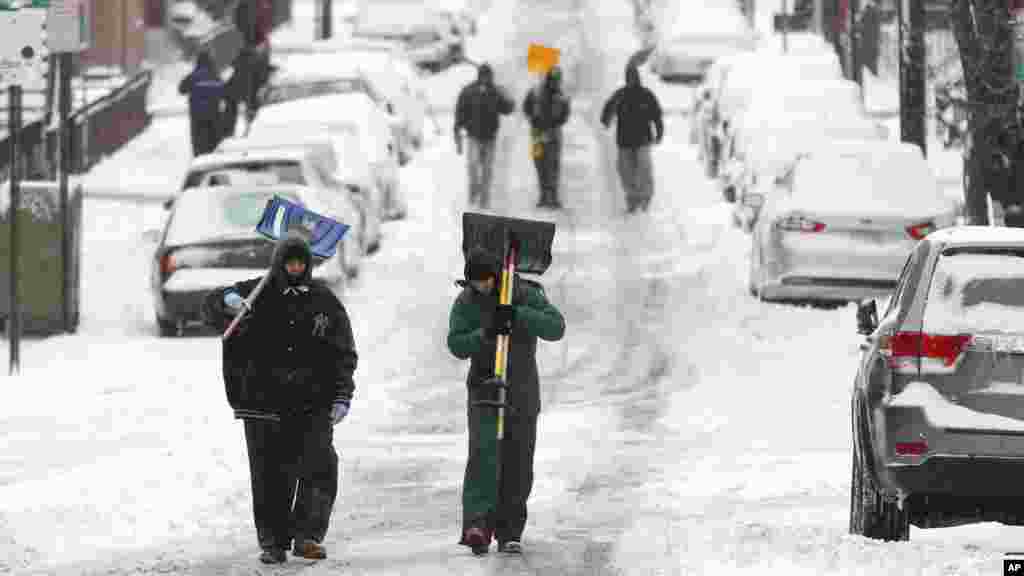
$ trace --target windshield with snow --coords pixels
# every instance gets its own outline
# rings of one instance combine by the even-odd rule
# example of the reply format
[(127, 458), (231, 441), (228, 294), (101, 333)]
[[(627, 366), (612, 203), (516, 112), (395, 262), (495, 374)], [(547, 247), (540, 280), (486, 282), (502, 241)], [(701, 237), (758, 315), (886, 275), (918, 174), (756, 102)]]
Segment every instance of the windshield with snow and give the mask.
[(1002, 333), (1024, 333), (1024, 249), (1003, 249), (999, 250), (950, 252), (941, 256), (932, 278), (925, 307), (922, 330), (927, 333), (950, 334), (991, 332)]
[(181, 195), (175, 204), (175, 210), (170, 223), (165, 244), (171, 246), (200, 243), (225, 238), (244, 236), (255, 236), (255, 229), (269, 200), (278, 194), (297, 202), (293, 195), (281, 193), (271, 189), (265, 190), (243, 191), (224, 189), (203, 189), (190, 191)]

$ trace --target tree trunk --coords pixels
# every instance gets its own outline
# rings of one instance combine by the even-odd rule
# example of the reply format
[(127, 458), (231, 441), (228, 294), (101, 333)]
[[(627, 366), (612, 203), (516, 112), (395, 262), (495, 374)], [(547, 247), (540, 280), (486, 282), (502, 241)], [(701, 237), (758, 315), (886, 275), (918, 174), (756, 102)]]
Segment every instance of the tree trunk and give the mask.
[(960, 54), (967, 93), (969, 116), (964, 168), (966, 172), (965, 207), (968, 224), (989, 225), (987, 205), (989, 198), (1004, 202), (1014, 199), (1013, 173), (1018, 149), (1017, 114), (1018, 87), (1014, 77), (1012, 57), (1013, 39), (1009, 10), (1005, 0), (953, 0), (951, 23)]

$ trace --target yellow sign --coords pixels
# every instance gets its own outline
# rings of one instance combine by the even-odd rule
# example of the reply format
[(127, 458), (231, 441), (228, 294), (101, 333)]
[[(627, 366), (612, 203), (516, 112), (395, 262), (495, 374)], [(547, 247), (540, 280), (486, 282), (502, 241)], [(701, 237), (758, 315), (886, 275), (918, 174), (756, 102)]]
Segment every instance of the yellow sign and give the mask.
[(546, 73), (559, 63), (560, 50), (556, 48), (551, 48), (538, 44), (530, 44), (528, 51), (528, 71), (535, 73)]

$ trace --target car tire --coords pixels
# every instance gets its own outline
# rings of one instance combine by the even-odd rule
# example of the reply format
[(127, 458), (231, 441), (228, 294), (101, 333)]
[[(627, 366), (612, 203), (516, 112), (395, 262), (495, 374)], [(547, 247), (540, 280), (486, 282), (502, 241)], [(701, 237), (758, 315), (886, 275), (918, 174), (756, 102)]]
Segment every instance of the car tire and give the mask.
[(863, 466), (862, 457), (855, 444), (852, 454), (852, 468), (850, 510), (850, 525), (849, 530), (851, 534), (864, 536), (871, 539), (887, 541), (909, 541), (909, 516), (908, 503), (904, 501), (904, 508), (901, 510), (896, 502), (887, 501), (875, 486), (874, 480), (867, 469)]
[(177, 336), (178, 334), (177, 326), (173, 322), (169, 322), (159, 317), (156, 318), (159, 336), (163, 338), (168, 338)]

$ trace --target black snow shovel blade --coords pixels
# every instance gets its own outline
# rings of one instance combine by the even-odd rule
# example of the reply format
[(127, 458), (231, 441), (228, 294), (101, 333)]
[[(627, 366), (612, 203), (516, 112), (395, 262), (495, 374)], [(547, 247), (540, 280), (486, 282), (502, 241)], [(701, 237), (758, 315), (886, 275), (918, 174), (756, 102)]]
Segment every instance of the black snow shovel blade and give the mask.
[(479, 246), (496, 255), (505, 255), (508, 242), (514, 240), (519, 244), (515, 266), (518, 273), (541, 275), (547, 270), (552, 261), (552, 247), (556, 225), (551, 222), (521, 219), (470, 212), (464, 212), (463, 217), (463, 256), (466, 257), (472, 248)]

